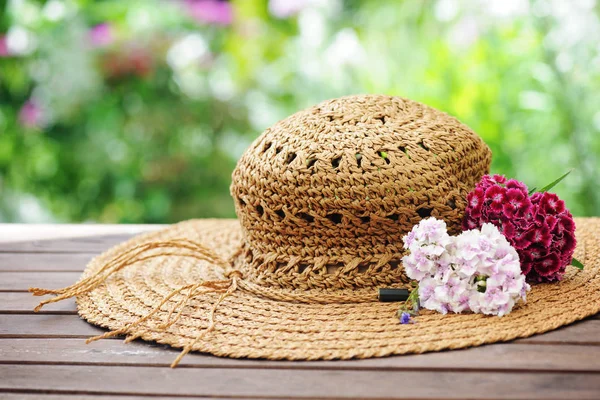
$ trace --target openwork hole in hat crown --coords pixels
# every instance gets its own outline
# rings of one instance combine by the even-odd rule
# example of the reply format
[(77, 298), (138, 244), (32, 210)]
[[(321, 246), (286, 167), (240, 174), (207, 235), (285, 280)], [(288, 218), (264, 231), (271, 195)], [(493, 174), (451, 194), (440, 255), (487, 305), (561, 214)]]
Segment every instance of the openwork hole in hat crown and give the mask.
[(390, 96), (363, 95), (334, 99), (297, 113), (267, 129), (245, 152), (234, 171), (231, 191), (242, 228), (242, 248), (233, 261), (234, 267), (242, 272), (245, 280), (254, 284), (279, 290), (326, 291), (351, 290), (358, 298), (362, 292), (373, 295), (374, 287), (383, 286), (400, 287), (409, 284), (400, 262), (404, 251), (402, 238), (423, 218), (431, 216), (445, 220), (451, 232), (458, 232), (463, 215), (466, 195), (489, 169), (491, 154), (484, 142), (468, 127), (444, 113), (414, 101)]

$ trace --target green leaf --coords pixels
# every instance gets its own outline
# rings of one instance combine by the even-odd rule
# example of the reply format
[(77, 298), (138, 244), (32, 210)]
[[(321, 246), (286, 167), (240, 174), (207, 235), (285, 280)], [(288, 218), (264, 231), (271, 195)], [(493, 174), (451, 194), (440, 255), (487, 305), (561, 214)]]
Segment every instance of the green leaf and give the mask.
[(535, 187), (531, 189), (530, 190), (528, 193), (529, 197), (530, 196), (537, 190), (537, 187)]
[(573, 169), (571, 169), (559, 178), (554, 181), (548, 185), (539, 190), (539, 192), (546, 192), (553, 188), (555, 186), (573, 171)]
[(582, 270), (584, 269), (584, 265), (579, 261), (575, 258), (573, 256), (571, 265), (572, 265), (580, 270)]

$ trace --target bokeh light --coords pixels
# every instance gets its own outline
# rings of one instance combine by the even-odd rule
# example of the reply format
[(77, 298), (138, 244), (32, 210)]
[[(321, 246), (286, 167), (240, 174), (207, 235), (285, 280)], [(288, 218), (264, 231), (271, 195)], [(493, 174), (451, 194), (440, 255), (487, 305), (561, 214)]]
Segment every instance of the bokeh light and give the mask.
[(443, 0), (431, 1), (409, 0), (248, 0), (233, 2), (214, 0), (53, 0), (47, 1), (9, 0), (0, 12), (0, 221), (43, 222), (170, 222), (199, 217), (234, 217), (229, 191), (230, 174), (243, 151), (265, 128), (295, 111), (329, 98), (358, 93), (381, 93), (412, 98), (452, 114), (475, 130), (493, 148), (493, 171), (523, 180), (531, 186), (543, 186), (573, 167), (573, 173), (555, 189), (576, 216), (600, 215), (600, 6), (596, 0)]

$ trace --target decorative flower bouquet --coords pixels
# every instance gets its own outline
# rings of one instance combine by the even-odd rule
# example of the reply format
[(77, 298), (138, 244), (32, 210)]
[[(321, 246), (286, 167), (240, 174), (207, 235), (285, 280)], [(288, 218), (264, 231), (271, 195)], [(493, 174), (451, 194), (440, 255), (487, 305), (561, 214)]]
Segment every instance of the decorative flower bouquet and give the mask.
[(558, 195), (547, 192), (568, 175), (570, 171), (546, 187), (529, 191), (524, 183), (498, 175), (483, 177), (472, 192), (468, 194), (462, 233), (457, 236), (449, 236), (445, 222), (431, 217), (423, 220), (404, 237), (404, 246), (410, 253), (403, 258), (406, 275), (418, 283), (398, 312), (402, 324), (414, 322), (412, 317), (418, 314), (419, 308), (424, 308), (445, 314), (449, 312), (460, 313), (465, 311), (502, 316), (509, 313), (520, 300), (526, 302), (526, 294), (530, 289), (530, 284), (561, 281), (568, 264), (582, 269), (583, 265), (573, 257), (576, 243), (574, 219)]

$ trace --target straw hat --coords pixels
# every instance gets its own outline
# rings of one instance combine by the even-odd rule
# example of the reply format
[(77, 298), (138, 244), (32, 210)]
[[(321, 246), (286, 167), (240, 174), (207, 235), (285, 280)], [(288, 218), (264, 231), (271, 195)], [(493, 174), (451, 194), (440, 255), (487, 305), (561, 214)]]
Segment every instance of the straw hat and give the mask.
[(245, 152), (234, 171), (231, 190), (239, 220), (189, 220), (130, 240), (91, 260), (79, 282), (61, 290), (32, 289), (35, 295), (56, 294), (39, 306), (76, 295), (79, 314), (89, 322), (112, 330), (91, 340), (116, 335), (153, 341), (184, 349), (179, 358), (192, 349), (221, 356), (300, 360), (363, 358), (460, 348), (524, 337), (554, 329), (600, 311), (600, 245), (600, 221), (593, 219), (576, 219), (578, 247), (575, 256), (587, 266), (582, 272), (571, 267), (561, 283), (534, 285), (527, 302), (502, 318), (477, 314), (454, 314), (422, 313), (416, 324), (400, 325), (396, 313), (399, 304), (378, 302), (377, 287), (409, 287), (400, 261), (403, 254), (402, 237), (425, 216), (444, 218), (451, 231), (459, 232), (467, 194), (489, 169), (491, 154), (484, 142), (466, 126), (444, 113), (414, 101), (388, 96), (360, 95), (331, 100), (295, 114), (266, 130)]

